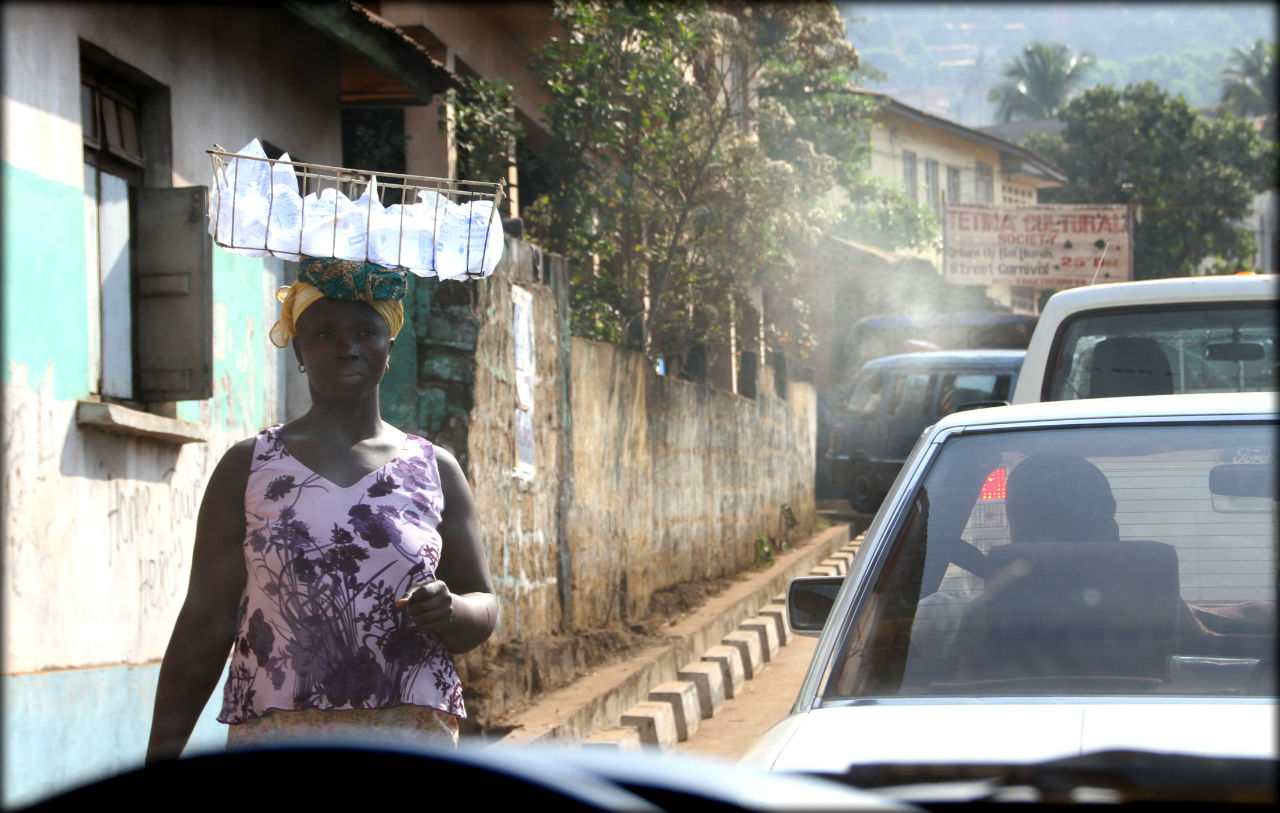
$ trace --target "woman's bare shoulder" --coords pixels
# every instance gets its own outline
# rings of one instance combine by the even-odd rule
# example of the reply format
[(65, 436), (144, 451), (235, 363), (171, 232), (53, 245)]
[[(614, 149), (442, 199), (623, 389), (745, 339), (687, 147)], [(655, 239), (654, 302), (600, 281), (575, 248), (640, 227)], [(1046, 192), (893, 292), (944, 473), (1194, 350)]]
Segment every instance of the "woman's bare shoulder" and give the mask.
[(205, 495), (213, 494), (229, 498), (238, 497), (243, 500), (244, 489), (247, 485), (256, 447), (256, 435), (234, 443), (222, 456), (210, 477)]
[(444, 462), (453, 467), (459, 467), (459, 464), (454, 454), (447, 447), (432, 443), (431, 446), (434, 454), (438, 461)]
[(246, 476), (248, 468), (253, 459), (256, 447), (257, 437), (253, 436), (237, 442), (228, 448), (219, 462), (218, 468), (227, 467), (238, 469), (244, 468)]

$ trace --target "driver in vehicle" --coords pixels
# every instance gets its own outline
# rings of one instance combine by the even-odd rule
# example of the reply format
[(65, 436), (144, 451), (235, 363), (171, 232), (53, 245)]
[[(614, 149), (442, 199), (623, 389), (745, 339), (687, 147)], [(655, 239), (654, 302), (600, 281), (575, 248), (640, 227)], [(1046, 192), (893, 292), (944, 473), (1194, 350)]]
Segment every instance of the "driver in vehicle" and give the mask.
[[(1010, 470), (1004, 509), (1011, 543), (1120, 542), (1120, 528), (1115, 519), (1116, 501), (1103, 471), (1077, 454), (1039, 452), (1026, 458)], [(971, 618), (974, 600), (1001, 589), (1001, 582), (1023, 575), (1016, 567), (986, 575), (986, 562), (974, 563), (973, 558), (983, 556), (971, 544), (961, 542), (934, 553), (945, 567), (953, 561), (976, 576), (992, 576), (987, 590), (943, 589), (941, 571), (931, 579), (925, 575), (925, 595), (918, 601), (910, 642), (921, 662), (909, 667), (908, 683), (918, 678), (921, 666), (932, 672), (934, 681), (955, 671), (961, 648), (956, 648), (956, 640), (974, 640), (982, 621)]]
[(1168, 656), (1173, 652), (1181, 603), (1177, 551), (1173, 546), (1155, 540), (1120, 540), (1115, 500), (1108, 478), (1091, 462), (1071, 453), (1034, 453), (1009, 472), (1006, 505), (1010, 542), (987, 551), (988, 572), (981, 598), (967, 610), (959, 634), (962, 646), (957, 679), (999, 681), (1014, 692), (1040, 681), (1083, 690), (1123, 684), (1145, 691), (1156, 687), (1165, 674)]
[(1078, 455), (1062, 453), (1037, 453), (1027, 457), (1009, 472), (1005, 507), (1012, 543), (1110, 541), (1119, 541), (1119, 528), (1115, 519), (1116, 503), (1106, 476), (1093, 464)]

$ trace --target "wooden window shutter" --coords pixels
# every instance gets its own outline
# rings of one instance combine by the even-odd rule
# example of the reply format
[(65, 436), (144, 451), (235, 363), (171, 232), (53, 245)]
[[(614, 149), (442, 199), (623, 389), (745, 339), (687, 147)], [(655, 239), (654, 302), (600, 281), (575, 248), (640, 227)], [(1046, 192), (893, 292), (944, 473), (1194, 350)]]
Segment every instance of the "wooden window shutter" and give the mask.
[(137, 398), (145, 402), (196, 400), (212, 398), (212, 244), (206, 230), (207, 190), (206, 186), (135, 189), (136, 210), (134, 246), (136, 283), (136, 338), (138, 379)]

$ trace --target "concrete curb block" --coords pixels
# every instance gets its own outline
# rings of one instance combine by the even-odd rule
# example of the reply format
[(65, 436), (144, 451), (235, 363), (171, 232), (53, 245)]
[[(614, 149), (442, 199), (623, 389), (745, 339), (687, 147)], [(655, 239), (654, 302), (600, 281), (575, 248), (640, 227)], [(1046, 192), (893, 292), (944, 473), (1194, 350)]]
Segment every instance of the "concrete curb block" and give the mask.
[(679, 680), (662, 683), (649, 692), (649, 701), (669, 703), (673, 709), (677, 740), (684, 743), (697, 729), (702, 716), (696, 685), (690, 681)]
[(677, 675), (678, 680), (688, 681), (694, 684), (696, 689), (702, 718), (709, 719), (723, 705), (725, 698), (725, 677), (720, 664), (706, 661), (695, 661), (682, 666)]
[[(697, 729), (699, 706), (702, 718), (711, 718), (725, 698), (732, 698), (745, 681), (751, 679), (792, 637), (787, 626), (786, 592), (773, 596), (756, 616), (742, 620), (737, 630), (726, 635), (720, 645), (710, 648), (701, 661), (683, 666), (678, 681), (664, 683), (650, 692), (650, 701), (669, 703), (673, 712), (677, 741), (684, 743)], [(811, 575), (847, 576), (856, 550), (856, 541), (832, 554), (809, 571)], [(713, 674), (724, 683), (720, 702), (715, 701), (712, 692)], [(649, 725), (648, 719), (639, 720), (636, 714), (629, 712), (622, 725)], [(637, 728), (637, 737), (648, 745), (648, 733)], [(661, 738), (655, 721), (653, 738)], [(660, 750), (669, 747), (655, 739)], [(648, 704), (637, 704), (638, 709)]]
[(757, 632), (760, 638), (762, 658), (765, 662), (770, 662), (779, 651), (780, 643), (777, 631), (776, 623), (773, 619), (757, 616), (743, 621), (739, 626), (740, 630)]
[(833, 567), (839, 576), (843, 576), (847, 575), (848, 569), (847, 563), (843, 558), (830, 557), (819, 563), (823, 566)]
[(641, 701), (630, 708), (621, 718), (621, 725), (634, 727), (637, 731), (641, 745), (660, 748), (669, 748), (677, 742), (675, 714), (671, 704), (664, 702)]
[(763, 664), (763, 658), (759, 632), (736, 630), (724, 636), (721, 640), (722, 644), (738, 648), (741, 654), (745, 680), (751, 680), (758, 673)]
[(774, 622), (780, 647), (789, 644), (792, 638), (787, 622), (787, 616), (785, 602), (781, 604), (769, 604), (760, 611), (760, 618), (770, 619)]
[(626, 751), (641, 751), (641, 741), (638, 728), (631, 726), (617, 726), (601, 729), (594, 733), (580, 744), (584, 747), (607, 748)]
[(738, 648), (731, 646), (720, 645), (709, 648), (702, 656), (701, 660), (717, 663), (721, 668), (726, 699), (734, 698), (745, 683), (745, 673), (742, 654)]

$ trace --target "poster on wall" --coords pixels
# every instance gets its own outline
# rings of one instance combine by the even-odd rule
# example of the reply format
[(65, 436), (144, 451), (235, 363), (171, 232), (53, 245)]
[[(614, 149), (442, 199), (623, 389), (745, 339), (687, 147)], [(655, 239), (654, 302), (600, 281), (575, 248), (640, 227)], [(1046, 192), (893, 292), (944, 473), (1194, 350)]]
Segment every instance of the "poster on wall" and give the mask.
[(1132, 278), (1131, 229), (1128, 208), (1123, 205), (1041, 205), (1020, 207), (987, 205), (947, 204), (943, 216), (944, 275), (950, 283), (979, 285), (1002, 284), (1035, 288), (1067, 288), (1102, 282), (1128, 281)]
[(525, 478), (532, 478), (536, 471), (533, 423), (535, 359), (533, 325), (533, 298), (530, 292), (518, 286), (513, 286), (512, 290), (516, 401), (515, 406), (515, 474)]

